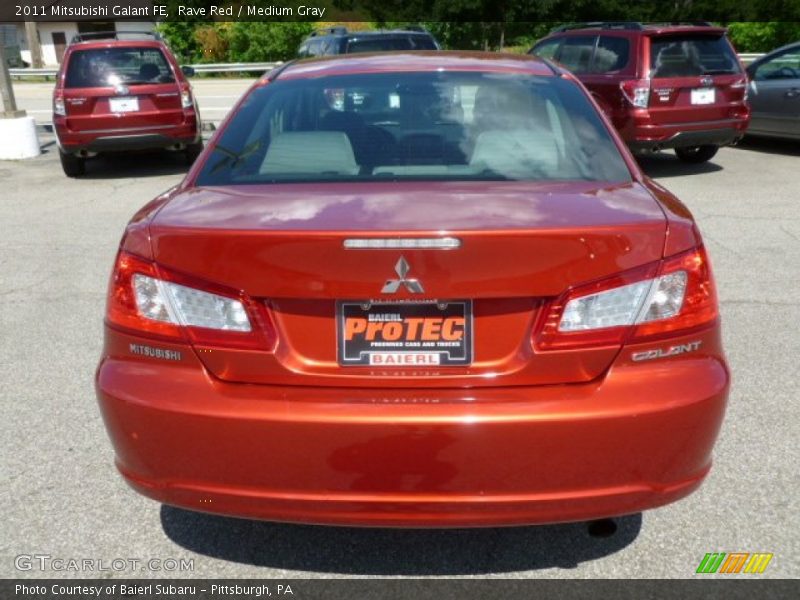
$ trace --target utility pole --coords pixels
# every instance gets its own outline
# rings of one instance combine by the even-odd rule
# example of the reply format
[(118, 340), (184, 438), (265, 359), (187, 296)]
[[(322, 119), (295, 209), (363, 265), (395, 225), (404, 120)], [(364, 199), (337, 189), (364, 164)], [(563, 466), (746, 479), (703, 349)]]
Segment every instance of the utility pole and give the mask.
[(11, 79), (5, 55), (4, 45), (0, 42), (0, 99), (2, 102), (2, 110), (0, 110), (0, 118), (17, 118), (25, 116), (25, 111), (21, 111), (17, 110)]
[(26, 116), (25, 111), (17, 110), (8, 66), (5, 55), (5, 42), (0, 40), (0, 100), (2, 104), (0, 111), (0, 160), (15, 160), (33, 158), (40, 155), (41, 150), (37, 135), (35, 121), (33, 117)]
[(42, 54), (36, 22), (31, 22), (25, 21), (25, 29), (27, 42), (31, 55), (31, 68), (43, 68), (43, 63)]

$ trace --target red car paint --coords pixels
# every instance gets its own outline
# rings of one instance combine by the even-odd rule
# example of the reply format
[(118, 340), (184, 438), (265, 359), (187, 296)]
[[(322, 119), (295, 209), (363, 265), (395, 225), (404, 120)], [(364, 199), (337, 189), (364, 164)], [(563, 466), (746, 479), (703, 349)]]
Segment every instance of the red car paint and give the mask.
[[(576, 75), (591, 93), (632, 150), (645, 152), (668, 148), (685, 148), (706, 145), (717, 146), (733, 143), (743, 136), (749, 123), (750, 111), (746, 96), (747, 75), (725, 35), (725, 28), (702, 25), (643, 25), (636, 23), (608, 23), (557, 31), (537, 43), (530, 52), (540, 55), (553, 44), (580, 39), (593, 40), (593, 51), (596, 56), (601, 50), (597, 41), (611, 40), (611, 44), (628, 43), (628, 58), (606, 68), (592, 66), (590, 58), (583, 67), (577, 65)], [(653, 65), (657, 57), (653, 50), (654, 44), (719, 38), (735, 64), (731, 73), (711, 73), (705, 81), (700, 74), (662, 74)], [(709, 104), (693, 105), (691, 98), (692, 89), (715, 89), (715, 100)], [(647, 99), (644, 106), (636, 106), (632, 101), (632, 90), (638, 86), (646, 90)], [(562, 57), (564, 50), (557, 50), (552, 59), (557, 60)]]
[[(669, 503), (694, 491), (706, 476), (727, 400), (729, 375), (721, 344), (715, 292), (702, 241), (689, 211), (670, 193), (643, 175), (608, 121), (604, 122), (632, 177), (628, 183), (496, 181), (297, 183), (203, 187), (195, 182), (233, 116), (229, 117), (182, 184), (143, 208), (128, 225), (110, 286), (104, 348), (96, 379), (98, 401), (116, 453), (117, 466), (132, 488), (159, 501), (195, 510), (279, 521), (376, 526), (484, 526), (573, 521), (627, 514)], [(339, 299), (377, 298), (401, 254), (425, 287), (423, 299), (466, 298), (474, 304), (474, 358), (470, 366), (341, 366), (337, 363), (335, 310)], [(570, 334), (555, 327), (570, 297), (666, 273), (678, 267), (689, 272), (684, 308), (672, 319)], [(301, 62), (254, 86), (254, 90), (276, 81), (355, 73), (451, 70), (530, 74), (564, 78), (580, 86), (573, 76), (530, 57), (440, 53), (381, 55)], [(135, 273), (240, 300), (256, 327), (245, 334), (168, 324), (142, 317), (130, 283)], [(460, 249), (345, 249), (347, 238), (425, 238), (442, 236), (461, 239)], [(416, 298), (403, 286), (393, 298), (407, 302)]]
[[(167, 45), (158, 39), (128, 39), (120, 38), (73, 42), (67, 48), (57, 75), (53, 97), (54, 107), (53, 124), (60, 151), (66, 156), (82, 159), (103, 151), (121, 151), (154, 148), (183, 149), (201, 144), (201, 123), (189, 81)], [(141, 83), (132, 83), (119, 90), (107, 82), (70, 82), (68, 78), (72, 62), (81, 54), (115, 49), (152, 51), (159, 61), (163, 78)], [(115, 112), (110, 103), (119, 97), (134, 98), (138, 101), (138, 109), (128, 112)]]

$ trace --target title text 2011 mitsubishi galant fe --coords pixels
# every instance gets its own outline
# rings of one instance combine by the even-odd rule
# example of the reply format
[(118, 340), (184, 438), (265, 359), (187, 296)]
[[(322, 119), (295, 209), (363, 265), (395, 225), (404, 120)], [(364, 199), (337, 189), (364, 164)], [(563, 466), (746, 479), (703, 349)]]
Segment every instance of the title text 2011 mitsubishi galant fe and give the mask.
[(386, 526), (484, 526), (584, 520), (632, 513), (674, 501), (697, 489), (710, 468), (712, 449), (724, 412), (730, 378), (720, 343), (717, 298), (706, 251), (689, 211), (665, 189), (646, 178), (580, 83), (570, 73), (534, 57), (439, 52), (364, 55), (290, 63), (259, 80), (240, 101), (182, 183), (143, 208), (126, 228), (109, 286), (105, 346), (96, 379), (98, 399), (122, 475), (136, 490), (159, 501), (196, 510), (279, 521)]

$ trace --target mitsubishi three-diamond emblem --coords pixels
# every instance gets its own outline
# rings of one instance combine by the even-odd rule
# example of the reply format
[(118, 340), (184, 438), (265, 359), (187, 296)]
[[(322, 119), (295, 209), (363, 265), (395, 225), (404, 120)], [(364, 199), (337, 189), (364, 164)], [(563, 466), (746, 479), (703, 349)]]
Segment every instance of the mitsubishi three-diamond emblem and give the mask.
[(419, 280), (405, 277), (411, 269), (408, 263), (401, 255), (395, 266), (395, 271), (400, 279), (388, 279), (382, 289), (383, 294), (392, 294), (397, 292), (402, 284), (404, 285), (408, 292), (414, 294), (424, 293), (424, 289)]

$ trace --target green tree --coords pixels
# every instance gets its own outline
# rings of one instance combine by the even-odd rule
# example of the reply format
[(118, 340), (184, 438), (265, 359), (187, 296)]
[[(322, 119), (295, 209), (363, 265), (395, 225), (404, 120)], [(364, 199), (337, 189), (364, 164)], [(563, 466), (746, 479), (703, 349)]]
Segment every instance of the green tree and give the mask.
[(202, 51), (198, 42), (195, 36), (195, 31), (201, 23), (184, 21), (169, 21), (158, 24), (158, 31), (164, 38), (179, 61), (190, 63), (195, 62), (202, 57)]
[(735, 22), (727, 23), (731, 39), (739, 52), (768, 52), (776, 48), (792, 42), (800, 40), (800, 22), (774, 22)]
[(249, 22), (244, 21), (234, 23), (230, 30), (229, 47), (229, 59), (234, 62), (254, 62), (287, 60), (294, 57), (297, 48), (302, 41), (313, 29), (314, 25), (309, 22)]
[[(202, 59), (203, 53), (202, 48), (195, 34), (196, 29), (200, 26), (210, 24), (198, 18), (183, 18), (179, 21), (175, 20), (158, 23), (158, 30), (168, 43), (172, 51), (181, 62), (195, 62)], [(165, 5), (170, 15), (174, 18), (180, 5), (193, 8), (209, 8), (214, 0), (161, 0), (160, 4)]]
[(229, 56), (229, 46), (230, 30), (233, 26), (233, 22), (219, 22), (211, 24), (202, 24), (195, 29), (194, 36), (202, 53), (202, 57), (200, 62), (207, 62), (214, 63), (227, 61)]

